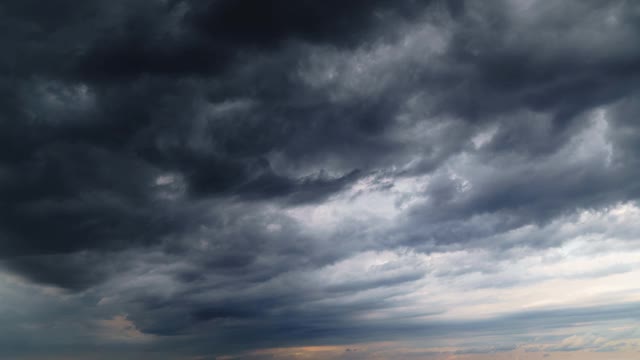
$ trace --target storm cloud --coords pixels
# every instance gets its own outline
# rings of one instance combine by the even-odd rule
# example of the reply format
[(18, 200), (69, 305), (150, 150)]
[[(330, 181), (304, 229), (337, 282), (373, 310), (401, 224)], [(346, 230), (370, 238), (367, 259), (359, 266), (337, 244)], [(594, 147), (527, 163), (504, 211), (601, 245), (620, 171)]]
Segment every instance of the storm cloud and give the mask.
[[(632, 1), (541, 1), (509, 0), (291, 1), (287, 0), (9, 1), (0, 4), (0, 218), (0, 307), (2, 353), (13, 358), (86, 357), (94, 351), (124, 359), (234, 356), (238, 358), (290, 358), (278, 348), (404, 342), (398, 353), (408, 355), (406, 346), (420, 348), (422, 357), (487, 352), (640, 351), (637, 320), (639, 260), (640, 134), (640, 6)], [(330, 350), (330, 358), (376, 358), (377, 354), (370, 346), (365, 352)]]

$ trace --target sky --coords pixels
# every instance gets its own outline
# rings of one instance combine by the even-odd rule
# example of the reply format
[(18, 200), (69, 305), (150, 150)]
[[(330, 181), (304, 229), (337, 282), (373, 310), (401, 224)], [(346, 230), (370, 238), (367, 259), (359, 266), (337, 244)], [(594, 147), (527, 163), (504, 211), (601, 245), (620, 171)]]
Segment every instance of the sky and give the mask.
[(640, 2), (631, 0), (467, 0), (55, 0), (5, 0), (0, 3), (0, 281), (0, 358), (20, 360), (132, 359), (187, 360), (392, 359), (407, 360), (639, 360), (640, 354)]

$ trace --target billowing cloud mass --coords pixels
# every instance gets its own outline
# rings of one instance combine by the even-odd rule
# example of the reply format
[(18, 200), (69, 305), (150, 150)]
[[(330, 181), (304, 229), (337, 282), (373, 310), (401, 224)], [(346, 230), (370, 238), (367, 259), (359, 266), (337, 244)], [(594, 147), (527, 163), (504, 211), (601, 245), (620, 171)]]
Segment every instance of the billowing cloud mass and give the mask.
[(0, 244), (0, 357), (15, 359), (607, 359), (637, 359), (640, 349), (640, 60), (640, 3), (635, 1), (451, 0), (344, 1), (260, 0), (113, 0), (69, 1), (4, 0), (0, 5)]

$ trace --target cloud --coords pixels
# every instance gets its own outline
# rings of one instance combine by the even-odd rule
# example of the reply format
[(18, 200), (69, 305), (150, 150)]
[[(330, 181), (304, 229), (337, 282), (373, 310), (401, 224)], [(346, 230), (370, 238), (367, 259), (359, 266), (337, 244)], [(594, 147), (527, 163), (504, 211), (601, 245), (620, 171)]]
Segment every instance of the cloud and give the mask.
[[(126, 343), (121, 357), (138, 350), (175, 356), (212, 356), (261, 348), (300, 347), (424, 338), (433, 348), (453, 343), (446, 356), (486, 349), (506, 350), (523, 343), (547, 344), (549, 351), (627, 349), (637, 336), (613, 340), (612, 330), (571, 332), (570, 328), (590, 320), (596, 328), (608, 320), (624, 327), (639, 298), (633, 278), (637, 276), (638, 170), (640, 131), (637, 124), (640, 51), (637, 45), (639, 7), (631, 2), (567, 1), (561, 4), (522, 0), (470, 1), (283, 1), (117, 0), (43, 4), (33, 1), (5, 1), (0, 7), (3, 50), (0, 65), (0, 265), (7, 279), (0, 288), (10, 294), (10, 311), (0, 312), (3, 323), (27, 324), (21, 329), (0, 328), (11, 339), (20, 339), (8, 357), (53, 346), (63, 357), (87, 352), (75, 336), (102, 344), (105, 352), (115, 351), (101, 340)], [(340, 349), (330, 356), (355, 359), (367, 353)], [(608, 341), (596, 344), (583, 334), (596, 334)]]

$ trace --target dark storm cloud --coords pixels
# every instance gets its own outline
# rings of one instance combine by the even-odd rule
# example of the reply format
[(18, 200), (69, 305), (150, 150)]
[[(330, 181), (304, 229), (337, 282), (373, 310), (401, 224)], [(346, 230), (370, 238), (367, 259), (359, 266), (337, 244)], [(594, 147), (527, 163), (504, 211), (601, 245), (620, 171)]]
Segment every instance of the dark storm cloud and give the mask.
[(354, 1), (347, 4), (337, 1), (327, 1), (322, 4), (310, 1), (299, 2), (281, 1), (196, 1), (170, 1), (137, 6), (143, 11), (128, 12), (101, 37), (96, 39), (79, 57), (76, 69), (81, 77), (108, 80), (135, 78), (144, 74), (153, 74), (174, 76), (189, 75), (215, 75), (248, 54), (256, 54), (276, 48), (291, 40), (296, 40), (354, 46), (368, 37), (371, 29), (399, 16), (409, 17), (418, 6), (418, 2), (402, 0), (393, 4), (383, 1)]
[[(167, 171), (185, 182), (190, 198), (233, 195), (255, 199), (282, 197), (293, 203), (321, 200), (359, 178), (359, 169), (353, 165), (336, 175), (327, 175), (322, 168), (294, 177), (276, 173), (265, 156), (274, 150), (305, 159), (305, 153), (328, 151), (370, 131), (378, 132), (385, 116), (394, 110), (390, 108), (378, 115), (358, 104), (346, 104), (321, 115), (327, 103), (299, 104), (314, 95), (290, 78), (286, 65), (295, 66), (295, 54), (276, 52), (276, 60), (254, 66), (249, 56), (236, 59), (241, 69), (209, 83), (193, 79), (192, 74), (209, 74), (209, 67), (217, 67), (218, 51), (224, 60), (245, 48), (248, 53), (292, 39), (328, 42), (342, 38), (332, 22), (364, 31), (375, 16), (378, 5), (359, 2), (349, 6), (322, 6), (322, 13), (296, 5), (290, 13), (274, 12), (271, 20), (254, 23), (260, 9), (251, 6), (240, 8), (234, 3), (146, 3), (120, 4), (89, 3), (79, 6), (63, 3), (49, 10), (38, 5), (9, 2), (3, 6), (3, 15), (16, 30), (8, 40), (16, 48), (12, 58), (6, 55), (2, 143), (4, 160), (2, 190), (5, 202), (3, 224), (5, 254), (41, 254), (154, 243), (181, 228), (184, 221), (175, 209), (178, 204), (159, 199), (153, 181)], [(265, 39), (236, 38), (235, 26), (247, 27), (248, 33), (265, 34)], [(210, 101), (228, 107), (208, 115)], [(249, 105), (234, 107), (235, 98), (247, 97)], [(239, 21), (223, 22), (215, 20), (221, 16)], [(292, 89), (284, 91), (273, 88), (288, 84)], [(45, 14), (62, 18), (67, 21), (54, 21)], [(337, 34), (325, 39), (329, 28)], [(295, 91), (304, 95), (298, 100)]]
[[(640, 132), (637, 123), (640, 70), (640, 8), (633, 2), (568, 1), (558, 4), (518, 1), (286, 1), (282, 0), (158, 1), (4, 2), (0, 5), (0, 39), (5, 50), (0, 57), (0, 256), (3, 267), (34, 282), (61, 287), (73, 292), (117, 292), (139, 330), (157, 335), (212, 333), (216, 343), (238, 348), (277, 343), (292, 344), (301, 339), (368, 336), (383, 339), (404, 325), (360, 322), (357, 315), (394, 306), (393, 298), (426, 274), (422, 269), (341, 281), (308, 275), (366, 251), (407, 247), (431, 252), (436, 245), (506, 249), (516, 245), (534, 248), (555, 245), (565, 240), (525, 237), (516, 244), (496, 241), (502, 233), (527, 225), (543, 226), (585, 209), (598, 209), (638, 199)], [(422, 176), (427, 186), (405, 198), (419, 200), (392, 224), (351, 221), (323, 231), (310, 230), (293, 212), (353, 196), (366, 197), (371, 188), (345, 195), (357, 182), (371, 178), (377, 190), (391, 192), (399, 182)], [(349, 299), (368, 290), (380, 297)], [(225, 332), (211, 329), (221, 323)]]
[(101, 263), (103, 259), (100, 257), (108, 254), (97, 254), (76, 253), (68, 255), (66, 254), (56, 255), (40, 255), (11, 258), (4, 263), (11, 270), (24, 274), (28, 274), (29, 279), (37, 283), (54, 284), (70, 290), (80, 290), (103, 280), (107, 277), (109, 273), (106, 267), (96, 266), (97, 263)]

